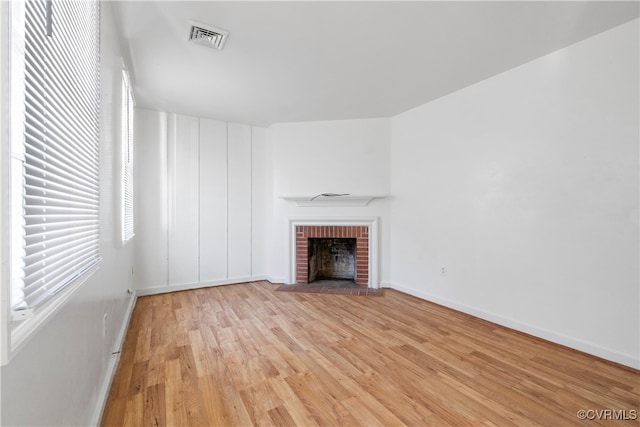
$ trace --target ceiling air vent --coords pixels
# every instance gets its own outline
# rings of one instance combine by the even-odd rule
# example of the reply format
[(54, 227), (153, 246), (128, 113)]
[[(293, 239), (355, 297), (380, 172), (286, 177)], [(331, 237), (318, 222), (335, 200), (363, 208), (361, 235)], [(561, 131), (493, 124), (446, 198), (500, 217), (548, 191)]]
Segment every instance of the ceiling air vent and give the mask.
[(194, 21), (190, 21), (189, 41), (193, 43), (202, 45), (220, 50), (222, 49), (228, 36), (229, 32)]

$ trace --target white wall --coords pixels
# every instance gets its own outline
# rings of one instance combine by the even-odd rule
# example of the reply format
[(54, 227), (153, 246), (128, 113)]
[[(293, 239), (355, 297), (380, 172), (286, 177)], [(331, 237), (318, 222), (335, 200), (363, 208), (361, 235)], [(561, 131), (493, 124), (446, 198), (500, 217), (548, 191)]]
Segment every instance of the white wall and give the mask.
[[(44, 325), (1, 371), (2, 425), (49, 425), (53, 426), (90, 425), (98, 422), (117, 359), (112, 354), (119, 346), (133, 298), (126, 293), (132, 286), (133, 241), (121, 248), (114, 228), (116, 207), (114, 198), (116, 178), (114, 174), (119, 135), (121, 62), (109, 5), (102, 4), (102, 44), (101, 48), (102, 66), (101, 70), (102, 86), (100, 176), (100, 234), (101, 238), (100, 251), (102, 259), (99, 269), (76, 292), (61, 310)], [(107, 334), (103, 338), (103, 316), (107, 314)]]
[(389, 281), (389, 198), (378, 199), (363, 207), (301, 207), (281, 197), (312, 197), (321, 193), (348, 193), (354, 195), (389, 195), (389, 163), (390, 119), (354, 120), (292, 123), (275, 124), (268, 129), (268, 147), (269, 177), (271, 188), (270, 200), (268, 268), (270, 280), (277, 282), (286, 282), (289, 268), (288, 248), (289, 240), (288, 218), (347, 217), (366, 217), (377, 216), (380, 220), (379, 252), (380, 256), (380, 276), (382, 281)]
[[(391, 123), (391, 191), (394, 197), (391, 207), (391, 280), (395, 288), (555, 341), (639, 368), (640, 327), (638, 198), (639, 194), (639, 114), (638, 19), (589, 39), (392, 118)], [(439, 269), (447, 265), (447, 276), (440, 276)]]
[(136, 246), (134, 266), (136, 287), (141, 283), (164, 285), (168, 284), (168, 247), (167, 243), (168, 217), (167, 130), (168, 114), (136, 108), (134, 116), (134, 159), (135, 163), (134, 178), (134, 206), (136, 241)]
[(136, 222), (143, 225), (137, 230), (136, 273), (136, 288), (142, 294), (147, 294), (266, 278), (266, 164), (262, 159), (266, 148), (265, 135), (266, 129), (176, 114), (136, 109), (136, 186), (141, 190), (136, 193)]

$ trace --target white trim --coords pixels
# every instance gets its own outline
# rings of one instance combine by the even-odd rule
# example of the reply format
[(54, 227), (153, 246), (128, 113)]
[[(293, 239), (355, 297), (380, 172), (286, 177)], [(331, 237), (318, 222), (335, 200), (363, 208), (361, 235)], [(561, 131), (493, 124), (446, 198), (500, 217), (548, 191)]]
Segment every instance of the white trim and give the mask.
[[(122, 62), (121, 82), (120, 86), (121, 90), (120, 107), (120, 131), (119, 162), (119, 180), (120, 194), (118, 195), (120, 207), (119, 212), (121, 222), (119, 231), (120, 233), (121, 247), (129, 241), (133, 239), (135, 235), (135, 194), (134, 171), (135, 167), (134, 142), (134, 137), (135, 107), (133, 99), (131, 81), (126, 65)], [(127, 220), (128, 207), (130, 207), (130, 221)], [(126, 116), (126, 121), (121, 120), (124, 113)], [(126, 132), (126, 137), (122, 137), (124, 132)], [(127, 236), (127, 232), (132, 233)], [(129, 186), (125, 185), (129, 182)], [(129, 201), (130, 205), (126, 202)]]
[(295, 230), (296, 226), (367, 226), (369, 233), (369, 278), (368, 287), (376, 289), (380, 288), (379, 275), (378, 240), (379, 226), (378, 228), (379, 217), (311, 217), (307, 218), (301, 217), (288, 219), (289, 241), (287, 259), (289, 260), (288, 275), (284, 283), (291, 284), (295, 284), (296, 268), (296, 255), (295, 251), (296, 243), (296, 235)]
[(149, 288), (139, 289), (136, 291), (138, 296), (143, 296), (161, 294), (179, 291), (189, 290), (210, 287), (244, 283), (257, 281), (268, 280), (267, 275), (258, 275), (256, 276), (250, 276), (240, 277), (210, 281), (181, 284), (177, 284), (165, 286), (160, 286)]
[(385, 286), (416, 297), (428, 301), (441, 305), (508, 328), (512, 329), (558, 344), (636, 369), (640, 369), (640, 360), (632, 355), (610, 350), (599, 345), (573, 338), (544, 329), (510, 318), (493, 313), (478, 309), (424, 292), (390, 283), (385, 283)]
[(125, 315), (125, 318), (115, 342), (115, 346), (111, 354), (107, 354), (108, 360), (108, 366), (99, 391), (97, 402), (92, 419), (91, 425), (99, 425), (102, 418), (107, 401), (110, 389), (118, 367), (122, 348), (129, 326), (131, 318), (137, 299), (135, 291), (130, 299)]
[[(112, 151), (113, 172), (116, 179), (116, 184), (113, 191), (115, 203), (113, 203), (114, 227), (113, 232), (115, 233), (114, 246), (117, 250), (121, 248), (129, 241), (123, 239), (124, 218), (123, 213), (124, 209), (123, 196), (123, 186), (122, 181), (123, 177), (122, 152), (122, 128), (123, 124), (122, 119), (122, 110), (120, 114), (116, 114), (115, 120), (117, 128), (118, 137), (114, 139), (116, 149)], [(117, 105), (121, 108), (123, 94), (122, 88), (124, 76), (122, 72), (118, 74), (118, 84), (113, 86), (118, 88), (112, 96), (111, 102)], [(125, 68), (122, 58), (119, 58), (121, 71)], [(101, 98), (101, 103), (105, 102)]]
[(9, 29), (11, 28), (10, 9), (14, 4), (10, 2), (0, 2), (0, 45), (0, 366), (8, 363), (10, 354), (10, 327), (9, 322), (10, 310), (9, 306), (10, 254), (10, 205), (9, 201), (10, 195), (9, 185), (10, 181), (10, 160), (11, 156), (10, 123), (10, 100), (9, 96), (10, 88), (10, 36)]
[(286, 280), (286, 278), (284, 277), (268, 276), (267, 275), (265, 280), (266, 280), (273, 284), (284, 284)]

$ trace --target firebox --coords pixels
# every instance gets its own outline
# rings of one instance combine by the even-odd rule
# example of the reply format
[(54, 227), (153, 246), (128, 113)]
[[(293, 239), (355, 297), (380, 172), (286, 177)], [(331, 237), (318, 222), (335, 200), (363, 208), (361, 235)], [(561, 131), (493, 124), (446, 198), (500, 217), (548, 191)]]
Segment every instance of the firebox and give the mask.
[(295, 230), (295, 282), (300, 284), (309, 283), (314, 280), (325, 279), (353, 279), (357, 285), (364, 286), (369, 285), (369, 226), (318, 226), (296, 225)]
[(356, 281), (356, 238), (309, 238), (308, 243), (308, 282), (311, 283), (316, 280), (331, 279), (343, 279)]

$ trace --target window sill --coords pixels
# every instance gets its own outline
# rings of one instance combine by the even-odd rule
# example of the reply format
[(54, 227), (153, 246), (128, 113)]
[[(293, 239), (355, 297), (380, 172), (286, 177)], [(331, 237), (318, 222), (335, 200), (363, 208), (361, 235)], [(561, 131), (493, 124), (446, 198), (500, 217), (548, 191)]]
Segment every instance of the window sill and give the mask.
[(114, 245), (115, 249), (121, 249), (133, 242), (136, 235), (134, 232), (129, 238), (125, 240), (121, 236), (116, 239)]
[(55, 315), (70, 299), (75, 293), (99, 268), (101, 261), (100, 259), (98, 263), (77, 279), (72, 285), (68, 286), (58, 294), (50, 301), (36, 310), (33, 317), (17, 322), (10, 322), (11, 335), (10, 340), (10, 353), (7, 362), (28, 343), (31, 337), (47, 323), (49, 319)]

